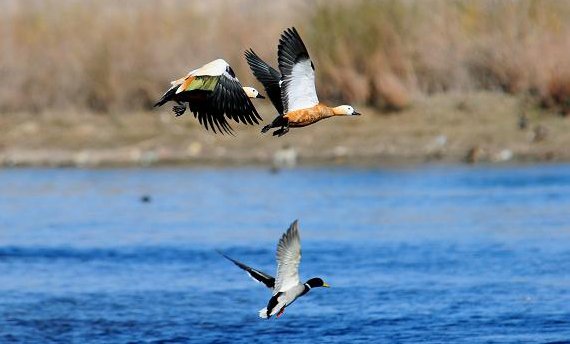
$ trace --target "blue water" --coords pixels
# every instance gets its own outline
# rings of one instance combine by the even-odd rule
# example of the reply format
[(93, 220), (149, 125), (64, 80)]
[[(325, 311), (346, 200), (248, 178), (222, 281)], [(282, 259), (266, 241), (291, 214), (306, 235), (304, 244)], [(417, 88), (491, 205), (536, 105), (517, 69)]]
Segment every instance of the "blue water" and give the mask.
[[(570, 165), (499, 167), (423, 166), (400, 168), (305, 168), (273, 174), (260, 168), (210, 169), (119, 169), (115, 170), (17, 169), (0, 171), (0, 343), (228, 343), (371, 343), (541, 343), (570, 341)], [(214, 251), (220, 249), (239, 260), (271, 273), (275, 271), (274, 254), (277, 240), (291, 222), (299, 217), (303, 250), (301, 278), (320, 276), (333, 287), (314, 290), (289, 307), (281, 319), (259, 320), (256, 312), (266, 304), (270, 293)], [(149, 203), (140, 202), (142, 194), (152, 197)]]

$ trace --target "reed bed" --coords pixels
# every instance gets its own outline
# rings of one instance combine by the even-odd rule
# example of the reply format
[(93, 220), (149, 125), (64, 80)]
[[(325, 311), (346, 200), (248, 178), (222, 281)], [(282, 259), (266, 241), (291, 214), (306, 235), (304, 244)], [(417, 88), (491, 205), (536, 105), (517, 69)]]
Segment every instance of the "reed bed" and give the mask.
[(4, 0), (0, 4), (0, 112), (81, 111), (110, 113), (149, 109), (171, 80), (212, 59), (222, 57), (231, 63), (244, 83), (255, 83), (242, 56), (244, 50), (251, 47), (274, 66), (278, 35), (284, 28), (296, 25), (305, 39), (318, 71), (318, 90), (323, 101), (340, 101), (373, 106), (382, 110), (399, 110), (411, 105), (419, 97), (441, 92), (483, 90), (523, 94), (536, 103), (564, 114), (570, 113), (570, 2), (552, 0), (480, 1), (411, 0), (295, 1), (285, 3), (247, 0), (237, 2), (221, 0), (204, 2), (179, 0), (160, 1), (144, 0)]

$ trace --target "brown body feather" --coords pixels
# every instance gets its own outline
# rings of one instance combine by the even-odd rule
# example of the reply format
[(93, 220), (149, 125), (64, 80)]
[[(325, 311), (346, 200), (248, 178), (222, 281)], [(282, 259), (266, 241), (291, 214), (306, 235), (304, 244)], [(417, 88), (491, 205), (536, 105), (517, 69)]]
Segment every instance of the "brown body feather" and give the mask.
[(303, 127), (314, 123), (326, 118), (330, 117), (335, 116), (333, 109), (322, 104), (318, 104), (310, 108), (293, 111), (286, 113), (283, 117), (287, 119), (290, 127)]
[(187, 89), (190, 84), (195, 78), (195, 76), (188, 76), (184, 78), (179, 80), (178, 81), (182, 80), (181, 84), (177, 91), (177, 93), (179, 93)]

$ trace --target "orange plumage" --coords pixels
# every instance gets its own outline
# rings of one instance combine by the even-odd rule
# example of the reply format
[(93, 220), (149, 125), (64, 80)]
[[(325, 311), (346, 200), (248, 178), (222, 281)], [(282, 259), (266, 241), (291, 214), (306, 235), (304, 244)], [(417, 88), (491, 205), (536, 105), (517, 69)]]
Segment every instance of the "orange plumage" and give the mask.
[(312, 124), (321, 120), (327, 118), (334, 116), (335, 114), (332, 108), (326, 106), (321, 104), (317, 104), (316, 106), (309, 108), (292, 111), (287, 113), (282, 116), (288, 120), (289, 126), (294, 127), (303, 127)]

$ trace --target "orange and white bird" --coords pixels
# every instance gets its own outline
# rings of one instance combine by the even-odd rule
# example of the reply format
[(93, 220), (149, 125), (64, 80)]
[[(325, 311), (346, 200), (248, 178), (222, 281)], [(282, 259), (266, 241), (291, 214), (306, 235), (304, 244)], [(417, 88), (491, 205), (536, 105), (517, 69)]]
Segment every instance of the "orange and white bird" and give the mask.
[(246, 59), (254, 75), (263, 85), (270, 99), (279, 113), (272, 123), (262, 128), (262, 134), (273, 128), (280, 128), (273, 132), (273, 136), (281, 136), (287, 133), (290, 127), (303, 127), (317, 122), (323, 119), (335, 116), (348, 116), (361, 115), (351, 105), (343, 105), (335, 107), (329, 107), (319, 102), (315, 85), (314, 65), (303, 42), (295, 28), (289, 28), (282, 33), (278, 47), (278, 62), (280, 72), (276, 71), (251, 50), (245, 52)]
[(198, 120), (207, 130), (211, 128), (216, 134), (216, 129), (221, 133), (227, 133), (232, 134), (232, 129), (227, 119), (249, 124), (259, 124), (260, 116), (249, 98), (264, 98), (255, 88), (242, 86), (229, 64), (222, 59), (217, 59), (197, 69), (191, 71), (184, 77), (171, 82), (171, 86), (154, 106), (161, 106), (170, 100), (178, 103), (172, 108), (177, 117), (185, 113), (187, 103), (190, 110)]

